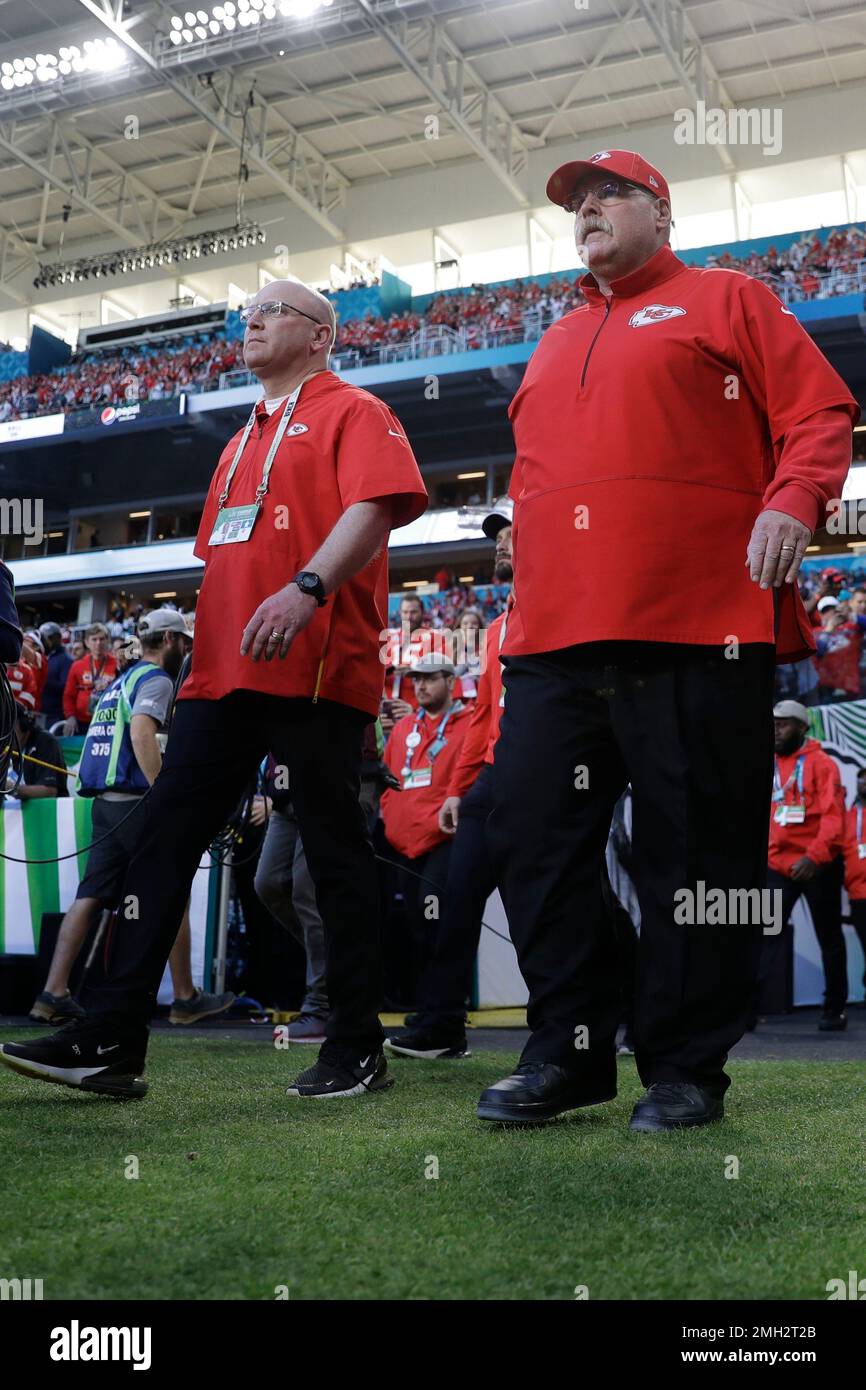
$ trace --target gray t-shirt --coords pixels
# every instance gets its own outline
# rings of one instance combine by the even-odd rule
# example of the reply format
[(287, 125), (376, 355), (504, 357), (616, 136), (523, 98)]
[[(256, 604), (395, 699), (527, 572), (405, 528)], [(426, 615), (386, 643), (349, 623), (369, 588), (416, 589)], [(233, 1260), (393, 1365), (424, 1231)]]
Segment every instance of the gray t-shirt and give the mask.
[[(131, 709), (132, 715), (148, 715), (156, 721), (160, 729), (165, 728), (173, 696), (174, 684), (170, 676), (161, 669), (150, 673), (139, 681), (134, 693)], [(115, 792), (108, 790), (102, 793), (102, 798), (107, 801), (122, 801), (141, 798), (138, 793)]]
[(159, 670), (151, 673), (139, 682), (134, 693), (132, 708), (132, 715), (147, 714), (156, 721), (161, 730), (166, 724), (173, 694), (173, 682), (165, 671)]

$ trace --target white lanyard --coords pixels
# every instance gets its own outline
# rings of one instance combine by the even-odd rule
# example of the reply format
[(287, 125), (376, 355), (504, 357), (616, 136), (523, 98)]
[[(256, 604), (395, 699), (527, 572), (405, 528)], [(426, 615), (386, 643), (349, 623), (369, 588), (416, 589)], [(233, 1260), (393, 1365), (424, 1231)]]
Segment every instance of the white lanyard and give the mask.
[[(301, 382), (297, 388), (289, 395), (280, 421), (266, 457), (261, 481), (256, 490), (254, 502), (260, 506), (268, 490), (269, 477), (275, 455), (291, 419), (304, 382)], [(256, 420), (256, 411), (254, 407), (228, 472), (223, 490), (218, 501), (218, 508), (222, 510), (228, 498), (230, 487), (244, 449)]]

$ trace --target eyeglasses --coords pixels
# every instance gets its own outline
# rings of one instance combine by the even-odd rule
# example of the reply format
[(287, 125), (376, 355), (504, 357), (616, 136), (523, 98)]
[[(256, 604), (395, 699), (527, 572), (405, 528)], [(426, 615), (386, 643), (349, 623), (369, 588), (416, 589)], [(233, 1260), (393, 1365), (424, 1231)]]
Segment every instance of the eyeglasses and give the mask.
[(245, 325), (254, 314), (258, 313), (265, 317), (276, 316), (284, 312), (290, 312), (307, 318), (319, 326), (327, 326), (312, 316), (290, 304), (280, 301), (267, 300), (257, 304), (246, 305), (239, 310), (239, 319)]
[(591, 197), (600, 204), (607, 204), (627, 199), (632, 193), (637, 192), (656, 199), (642, 187), (623, 180), (611, 179), (592, 188), (586, 188), (574, 192), (561, 204), (567, 212), (579, 213), (587, 199)]

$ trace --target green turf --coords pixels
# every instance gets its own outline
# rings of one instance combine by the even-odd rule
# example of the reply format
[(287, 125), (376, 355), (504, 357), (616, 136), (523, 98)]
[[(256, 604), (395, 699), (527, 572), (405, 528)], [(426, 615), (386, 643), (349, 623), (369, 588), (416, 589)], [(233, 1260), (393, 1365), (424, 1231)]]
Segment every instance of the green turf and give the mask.
[[(586, 1285), (591, 1299), (826, 1298), (826, 1281), (855, 1269), (866, 1275), (866, 1178), (863, 1068), (856, 1063), (732, 1063), (733, 1084), (725, 1122), (691, 1134), (639, 1135), (625, 1127), (639, 1087), (632, 1059), (621, 1059), (618, 1101), (530, 1130), (504, 1130), (475, 1120), (477, 1092), (506, 1071), (510, 1058), (487, 1053), (459, 1063), (390, 1062), (398, 1084), (384, 1095), (349, 1101), (307, 1102), (286, 1098), (283, 1086), (309, 1053), (187, 1035), (155, 1037), (148, 1064), (152, 1091), (143, 1102), (118, 1103), (23, 1079), (0, 1067), (0, 1277), (43, 1278), (45, 1298), (274, 1299), (277, 1286), (288, 1286), (289, 1298), (574, 1299), (576, 1286)], [(739, 1158), (739, 1179), (725, 1179), (727, 1156)], [(126, 1179), (127, 1156), (137, 1156), (140, 1177)], [(430, 1155), (438, 1158), (439, 1179), (424, 1177)]]

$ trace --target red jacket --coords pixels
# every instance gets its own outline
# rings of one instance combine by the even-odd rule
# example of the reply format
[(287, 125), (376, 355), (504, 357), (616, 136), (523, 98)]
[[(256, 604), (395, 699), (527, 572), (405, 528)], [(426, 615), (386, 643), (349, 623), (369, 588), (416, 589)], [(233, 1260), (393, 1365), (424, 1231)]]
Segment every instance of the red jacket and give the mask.
[[(844, 860), (845, 887), (851, 900), (856, 901), (866, 899), (866, 808), (855, 804), (844, 814), (842, 847)], [(858, 810), (860, 814), (860, 832), (858, 836)]]
[[(444, 744), (431, 763), (429, 753), (441, 722), (441, 717), (407, 715), (396, 723), (385, 747), (384, 762), (401, 782), (401, 790), (386, 789), (382, 794), (380, 806), (386, 837), (395, 849), (412, 859), (419, 857), (450, 837), (439, 829), (438, 812), (447, 795), (455, 763), (459, 756), (471, 717), (471, 708), (461, 704), (453, 710), (443, 730)], [(422, 736), (411, 758), (411, 769), (426, 781), (428, 769), (432, 768), (427, 785), (413, 785), (402, 773), (407, 764), (407, 738), (416, 730)]]
[(17, 700), (32, 710), (36, 709), (37, 686), (35, 675), (31, 667), (22, 659), (19, 663), (7, 666), (6, 671), (10, 686), (14, 693)]
[(800, 823), (781, 825), (774, 818), (779, 801), (771, 802), (768, 864), (771, 869), (787, 876), (796, 861), (805, 856), (821, 867), (828, 864), (840, 853), (843, 837), (844, 793), (837, 764), (816, 739), (807, 738), (801, 747), (788, 756), (777, 756), (774, 792), (783, 789), (782, 804), (796, 806), (802, 803), (797, 776), (798, 761), (802, 756), (802, 801), (805, 805), (805, 819)]
[(448, 797), (462, 797), (474, 783), (485, 763), (492, 763), (494, 746), (498, 738), (504, 701), (501, 660), (499, 654), (504, 639), (510, 604), (509, 608), (492, 622), (487, 630), (484, 667), (478, 682), (478, 691), (460, 755), (453, 772), (447, 792)]
[(815, 530), (824, 520), (827, 500), (839, 497), (851, 460), (851, 423), (859, 418), (859, 405), (797, 319), (765, 285), (739, 272), (686, 266), (664, 246), (637, 270), (613, 283), (609, 302), (589, 274), (579, 284), (588, 302), (550, 326), (536, 348), (509, 411), (515, 437), (513, 555), (517, 600), (504, 653), (526, 655), (598, 640), (656, 641), (720, 646), (731, 640), (775, 644), (780, 661), (795, 659), (814, 651), (814, 641), (796, 584), (761, 591), (743, 563), (754, 523), (763, 509), (780, 510)]
[(108, 655), (99, 663), (88, 652), (86, 655), (73, 663), (68, 674), (63, 699), (63, 710), (66, 718), (74, 717), (79, 721), (86, 724), (90, 722), (92, 713), (89, 707), (90, 698), (94, 690), (101, 691), (114, 679), (117, 673), (117, 664), (114, 656)]

